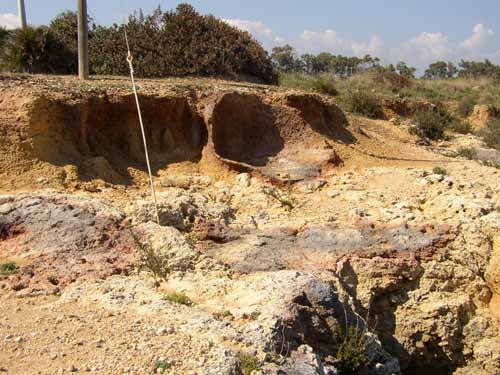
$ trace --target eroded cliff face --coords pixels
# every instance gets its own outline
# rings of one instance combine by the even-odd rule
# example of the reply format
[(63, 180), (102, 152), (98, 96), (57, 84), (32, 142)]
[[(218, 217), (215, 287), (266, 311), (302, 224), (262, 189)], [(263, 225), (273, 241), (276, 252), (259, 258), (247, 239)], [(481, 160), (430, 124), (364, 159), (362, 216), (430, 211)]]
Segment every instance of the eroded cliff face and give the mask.
[[(498, 374), (500, 370), (499, 301), (499, 260), (500, 202), (499, 171), (474, 162), (447, 158), (419, 145), (403, 126), (345, 115), (332, 100), (315, 95), (213, 81), (146, 81), (141, 84), (141, 101), (158, 196), (161, 225), (154, 223), (154, 210), (149, 196), (140, 131), (133, 101), (123, 81), (95, 81), (88, 87), (67, 78), (3, 78), (0, 99), (0, 195), (0, 263), (13, 262), (17, 268), (0, 273), (0, 326), (4, 337), (0, 344), (0, 363), (11, 373), (88, 371), (103, 374), (132, 373), (141, 375), (164, 370), (182, 374), (241, 374), (253, 367), (257, 374)], [(157, 284), (141, 266), (145, 251), (157, 254), (169, 277)], [(361, 364), (354, 366), (341, 350), (349, 332), (360, 335), (355, 341), (362, 349)], [(432, 173), (433, 166), (446, 167), (447, 176)], [(174, 292), (188, 299), (172, 298)]]

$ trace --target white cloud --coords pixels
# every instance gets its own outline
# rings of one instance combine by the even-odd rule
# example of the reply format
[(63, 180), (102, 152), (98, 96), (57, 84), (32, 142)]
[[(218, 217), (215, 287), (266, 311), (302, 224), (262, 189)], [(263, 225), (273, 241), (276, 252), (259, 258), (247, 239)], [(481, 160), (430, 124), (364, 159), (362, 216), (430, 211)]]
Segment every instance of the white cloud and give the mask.
[(356, 41), (340, 34), (334, 30), (316, 31), (304, 30), (297, 39), (291, 40), (287, 40), (279, 35), (270, 27), (260, 21), (255, 21), (236, 19), (224, 19), (225, 22), (242, 30), (250, 32), (255, 38), (261, 42), (266, 49), (270, 50), (274, 47), (288, 43), (295, 47), (299, 54), (306, 53), (317, 53), (325, 51), (337, 54), (345, 54), (363, 56), (367, 54), (375, 55), (380, 52), (383, 44), (381, 38), (375, 35), (371, 37), (369, 41)]
[(489, 40), (494, 34), (493, 30), (487, 28), (482, 24), (478, 24), (474, 26), (471, 36), (462, 42), (460, 43), (460, 47), (470, 50), (476, 50), (476, 51), (480, 50), (488, 44)]
[(383, 43), (382, 39), (377, 35), (373, 35), (369, 42), (352, 42), (351, 47), (355, 55), (359, 56), (363, 56), (369, 54), (373, 56), (377, 56), (382, 53)]
[(230, 25), (238, 28), (244, 31), (251, 33), (255, 38), (261, 42), (266, 49), (271, 49), (276, 46), (284, 44), (285, 40), (281, 37), (274, 33), (272, 29), (260, 21), (255, 21), (236, 19), (224, 19), (224, 21)]
[(449, 37), (439, 32), (433, 33), (427, 32), (423, 32), (416, 37), (411, 40), (410, 43), (421, 55), (421, 58), (426, 59), (440, 59), (444, 58), (450, 54), (452, 50), (449, 44)]
[(500, 62), (500, 51), (492, 50), (490, 44), (494, 35), (494, 31), (481, 24), (477, 24), (473, 28), (470, 36), (462, 41), (452, 42), (448, 36), (440, 32), (423, 32), (407, 41), (392, 49), (388, 56), (391, 61), (402, 60), (416, 66), (420, 69), (424, 69), (431, 63), (437, 60), (453, 61), (456, 62), (461, 59), (480, 60), (487, 58)]
[(19, 27), (20, 23), (19, 21), (19, 17), (17, 15), (10, 13), (3, 13), (5, 14), (0, 13), (0, 26), (4, 27), (8, 29), (13, 29)]
[(306, 30), (302, 32), (298, 46), (302, 50), (308, 52), (323, 52), (321, 51), (333, 52), (337, 50), (343, 50), (349, 48), (349, 42), (338, 34), (335, 30), (328, 30), (319, 32)]
[(383, 40), (379, 36), (374, 35), (367, 41), (357, 41), (341, 34), (334, 30), (329, 29), (329, 30), (319, 32), (306, 30), (300, 35), (300, 39), (294, 43), (300, 51), (305, 52), (316, 53), (324, 51), (336, 54), (343, 54), (361, 56), (368, 54), (376, 55), (382, 52)]
[(249, 32), (269, 50), (276, 46), (288, 43), (296, 48), (298, 54), (326, 52), (353, 56), (363, 56), (368, 54), (382, 58), (382, 61), (395, 63), (399, 61), (404, 61), (411, 65), (416, 66), (421, 73), (429, 64), (438, 60), (452, 61), (456, 62), (462, 59), (481, 60), (488, 58), (500, 64), (500, 50), (491, 43), (494, 39), (494, 31), (483, 24), (478, 24), (474, 26), (469, 37), (461, 41), (452, 41), (448, 35), (442, 32), (436, 32), (424, 31), (399, 44), (386, 45), (379, 35), (372, 35), (368, 40), (356, 40), (335, 30), (331, 29), (317, 31), (305, 30), (296, 37), (287, 40), (261, 21), (253, 21), (237, 19), (224, 20), (231, 25)]
[(449, 59), (453, 53), (453, 47), (450, 42), (448, 37), (442, 33), (438, 32), (423, 32), (418, 35), (403, 43), (399, 47), (393, 48), (389, 54), (389, 59), (395, 62), (401, 60), (413, 65), (421, 67), (425, 66), (434, 61), (438, 60)]

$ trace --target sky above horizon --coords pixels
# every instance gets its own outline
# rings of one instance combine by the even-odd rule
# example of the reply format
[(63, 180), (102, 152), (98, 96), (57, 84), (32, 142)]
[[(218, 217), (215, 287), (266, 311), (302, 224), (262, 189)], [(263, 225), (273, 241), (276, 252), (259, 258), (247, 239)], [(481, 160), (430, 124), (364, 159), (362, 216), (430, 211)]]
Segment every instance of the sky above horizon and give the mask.
[[(474, 2), (463, 0), (387, 0), (383, 1), (363, 0), (310, 0), (306, 3), (302, 0), (204, 0), (182, 1), (154, 0), (88, 0), (89, 13), (97, 23), (106, 25), (122, 22), (124, 16), (140, 8), (147, 14), (159, 5), (165, 10), (174, 8), (181, 2), (191, 3), (200, 13), (212, 14), (235, 26), (250, 32), (269, 50), (276, 46), (288, 43), (294, 46), (299, 54), (325, 51), (337, 54), (362, 56), (368, 54), (381, 57), (385, 63), (395, 63), (402, 60), (422, 70), (430, 63), (439, 60), (458, 61), (462, 58), (477, 60), (489, 59), (500, 64), (500, 3), (496, 0), (478, 0)], [(75, 10), (77, 1), (73, 0), (25, 0), (28, 22), (35, 25), (46, 24), (56, 15), (66, 9)], [(11, 28), (18, 26), (17, 0), (1, 0), (0, 5), (0, 26)]]

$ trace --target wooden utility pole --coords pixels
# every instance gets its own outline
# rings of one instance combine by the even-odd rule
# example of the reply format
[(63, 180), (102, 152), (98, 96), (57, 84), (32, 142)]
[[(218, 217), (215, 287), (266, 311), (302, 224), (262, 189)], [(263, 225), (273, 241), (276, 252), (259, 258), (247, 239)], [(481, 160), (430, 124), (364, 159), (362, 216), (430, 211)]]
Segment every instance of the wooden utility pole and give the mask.
[(24, 0), (18, 0), (18, 10), (20, 22), (21, 24), (21, 28), (24, 29), (27, 27), (26, 13), (25, 8)]
[(81, 80), (85, 80), (89, 79), (89, 72), (88, 49), (88, 28), (87, 5), (87, 0), (78, 0), (78, 47), (79, 69), (79, 77)]

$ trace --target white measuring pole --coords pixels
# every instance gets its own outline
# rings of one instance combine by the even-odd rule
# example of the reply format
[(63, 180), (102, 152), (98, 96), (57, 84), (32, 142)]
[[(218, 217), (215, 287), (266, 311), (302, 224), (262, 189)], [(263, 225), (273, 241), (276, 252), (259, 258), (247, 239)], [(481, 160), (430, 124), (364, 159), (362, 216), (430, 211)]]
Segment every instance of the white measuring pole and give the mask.
[(146, 136), (142, 116), (139, 99), (138, 96), (134, 77), (133, 58), (131, 53), (127, 33), (125, 28), (125, 36), (127, 47), (128, 54), (127, 55), (127, 61), (129, 65), (131, 81), (137, 108), (140, 126), (141, 129), (147, 165), (150, 183), (151, 194), (154, 202), (155, 210), (155, 214), (158, 225), (160, 225), (160, 220), (155, 188), (151, 169), (149, 157)]

